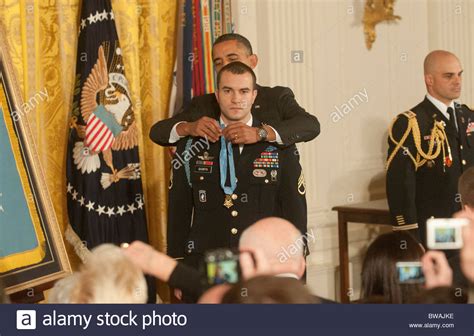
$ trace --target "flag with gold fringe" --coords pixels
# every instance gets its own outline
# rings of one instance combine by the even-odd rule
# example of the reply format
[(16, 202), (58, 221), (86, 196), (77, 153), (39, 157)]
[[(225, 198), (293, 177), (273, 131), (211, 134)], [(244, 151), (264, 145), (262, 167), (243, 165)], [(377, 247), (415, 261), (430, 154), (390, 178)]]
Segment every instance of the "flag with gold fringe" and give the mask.
[[(123, 60), (123, 56), (115, 25), (115, 19), (110, 0), (83, 0), (80, 20), (76, 66), (76, 77), (67, 153), (67, 198), (69, 226), (66, 232), (66, 238), (73, 246), (81, 259), (85, 260), (90, 250), (100, 244), (111, 243), (118, 245), (136, 240), (148, 242), (148, 236), (138, 150), (139, 131), (135, 117)], [(154, 283), (149, 281), (150, 297), (154, 300)]]

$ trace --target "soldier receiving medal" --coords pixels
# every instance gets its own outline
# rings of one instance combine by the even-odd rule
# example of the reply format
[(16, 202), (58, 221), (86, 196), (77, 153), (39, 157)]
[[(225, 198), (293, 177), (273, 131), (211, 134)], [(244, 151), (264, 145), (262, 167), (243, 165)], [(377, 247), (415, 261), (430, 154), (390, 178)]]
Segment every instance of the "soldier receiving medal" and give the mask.
[(304, 234), (307, 226), (307, 213), (304, 178), (297, 149), (294, 145), (282, 149), (266, 141), (264, 129), (261, 122), (251, 113), (251, 107), (257, 95), (255, 74), (250, 67), (240, 62), (231, 62), (218, 73), (216, 97), (220, 108), (220, 113), (215, 113), (214, 118), (223, 130), (230, 125), (240, 123), (257, 128), (256, 135), (261, 140), (252, 144), (234, 144), (222, 135), (218, 141), (213, 143), (198, 137), (184, 137), (177, 144), (176, 156), (185, 157), (184, 164), (172, 164), (172, 179), (169, 192), (168, 227), (168, 254), (175, 258), (182, 258), (190, 265), (196, 267), (199, 259), (205, 251), (217, 248), (230, 248), (237, 247), (241, 233), (259, 219), (272, 216), (282, 217), (290, 221)]

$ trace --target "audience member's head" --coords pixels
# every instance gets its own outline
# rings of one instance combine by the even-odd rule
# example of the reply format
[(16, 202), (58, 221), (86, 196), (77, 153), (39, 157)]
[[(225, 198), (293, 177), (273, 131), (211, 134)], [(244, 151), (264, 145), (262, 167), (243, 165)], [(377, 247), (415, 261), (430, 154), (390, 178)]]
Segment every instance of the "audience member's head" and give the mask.
[(258, 276), (234, 285), (231, 289), (226, 292), (221, 303), (254, 304), (303, 304), (320, 303), (299, 280), (290, 278), (269, 276)]
[(10, 302), (9, 298), (5, 292), (4, 287), (1, 281), (0, 282), (0, 304), (9, 303), (11, 303)]
[(412, 299), (408, 300), (408, 303), (419, 304), (463, 304), (467, 303), (468, 299), (467, 294), (465, 290), (459, 288), (447, 287), (438, 287), (430, 289), (423, 289), (416, 295)]
[(103, 244), (94, 249), (91, 254), (86, 263), (82, 265), (80, 271), (68, 277), (57, 282), (50, 293), (49, 300), (50, 303), (145, 303), (147, 299), (147, 288), (144, 276), (140, 269), (127, 258), (119, 247), (109, 244)]
[(463, 207), (467, 210), (474, 211), (474, 167), (471, 167), (464, 172), (459, 179), (458, 184), (458, 188), (462, 203)]
[[(269, 217), (256, 222), (242, 233), (238, 247), (242, 250), (250, 249), (251, 250), (257, 249), (261, 250), (272, 268), (277, 273), (289, 273), (293, 274), (299, 278), (303, 276), (305, 269), (305, 263), (304, 252), (306, 239), (296, 227), (286, 220), (274, 217)], [(291, 251), (286, 253), (283, 251)]]
[(369, 247), (362, 266), (362, 292), (361, 297), (363, 301), (370, 297), (383, 297), (387, 302), (394, 303), (404, 303), (418, 293), (421, 287), (420, 285), (412, 284), (399, 285), (396, 267), (397, 261), (420, 261), (424, 252), (421, 246), (411, 234), (404, 232), (391, 232), (380, 236), (375, 239)]

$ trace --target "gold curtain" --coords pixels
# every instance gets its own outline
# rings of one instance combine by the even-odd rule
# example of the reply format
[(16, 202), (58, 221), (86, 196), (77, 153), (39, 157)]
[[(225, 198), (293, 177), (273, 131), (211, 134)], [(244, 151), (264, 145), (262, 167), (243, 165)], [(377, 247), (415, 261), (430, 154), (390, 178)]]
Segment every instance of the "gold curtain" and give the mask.
[[(69, 120), (71, 111), (76, 61), (78, 23), (81, 0), (0, 0), (0, 23), (6, 32), (13, 64), (24, 100), (28, 100), (39, 92), (47, 92), (48, 98), (27, 114), (59, 222), (64, 232), (68, 222), (66, 200), (66, 155)], [(140, 155), (150, 241), (159, 250), (165, 250), (168, 169), (169, 165), (168, 151), (150, 142), (148, 135), (151, 125), (155, 122), (168, 116), (169, 98), (171, 89), (175, 52), (177, 1), (171, 0), (111, 0), (124, 59), (126, 75), (129, 81), (136, 119), (141, 130)], [(78, 265), (78, 260), (70, 246), (66, 243), (73, 268)]]

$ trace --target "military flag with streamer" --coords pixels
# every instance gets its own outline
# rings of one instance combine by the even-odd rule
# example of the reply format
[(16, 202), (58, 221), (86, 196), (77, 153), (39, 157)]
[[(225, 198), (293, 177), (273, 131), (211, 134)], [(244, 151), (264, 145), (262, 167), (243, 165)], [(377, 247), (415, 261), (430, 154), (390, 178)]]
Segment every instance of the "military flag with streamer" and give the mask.
[(214, 92), (215, 78), (215, 73), (212, 58), (212, 46), (215, 40), (223, 34), (229, 33), (233, 32), (233, 28), (231, 14), (231, 0), (180, 0), (179, 5), (179, 21), (181, 25), (178, 32), (177, 45), (177, 55), (174, 86), (172, 92), (170, 108), (170, 115), (178, 113), (188, 106), (192, 97)]

